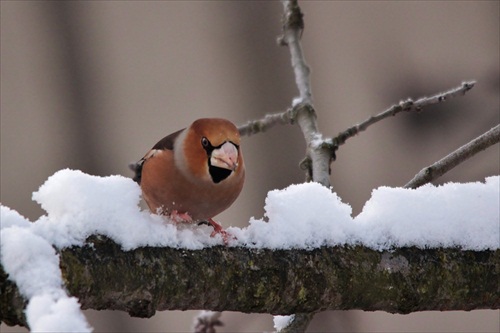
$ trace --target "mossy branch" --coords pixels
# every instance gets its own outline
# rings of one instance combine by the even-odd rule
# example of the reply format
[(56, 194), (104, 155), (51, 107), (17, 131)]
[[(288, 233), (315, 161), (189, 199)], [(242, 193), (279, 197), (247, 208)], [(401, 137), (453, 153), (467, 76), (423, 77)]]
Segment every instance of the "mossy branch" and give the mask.
[[(63, 278), (70, 294), (78, 297), (83, 309), (105, 309), (126, 311), (132, 316), (149, 317), (162, 310), (207, 309), (217, 311), (238, 311), (248, 313), (267, 313), (276, 314), (311, 313), (324, 310), (338, 310), (359, 309), (371, 311), (379, 310), (394, 313), (405, 313), (428, 310), (500, 309), (500, 251), (464, 251), (452, 248), (432, 249), (402, 248), (381, 252), (362, 247), (327, 247), (311, 250), (280, 250), (252, 249), (241, 247), (214, 247), (196, 251), (170, 248), (157, 248), (147, 247), (125, 252), (111, 240), (103, 237), (91, 236), (84, 247), (74, 247), (60, 251), (60, 262)], [(10, 325), (25, 325), (23, 309), (26, 303), (1, 267), (0, 272), (0, 298), (1, 320)]]

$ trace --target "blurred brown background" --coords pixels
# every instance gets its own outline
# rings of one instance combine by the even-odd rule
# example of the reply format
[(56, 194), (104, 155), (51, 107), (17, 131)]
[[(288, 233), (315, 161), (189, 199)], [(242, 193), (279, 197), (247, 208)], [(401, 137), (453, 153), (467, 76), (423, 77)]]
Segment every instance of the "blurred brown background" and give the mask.
[[(277, 46), (276, 38), (281, 28), (282, 4), (275, 1), (192, 1), (99, 1), (87, 2), (1, 1), (1, 202), (35, 221), (43, 212), (31, 199), (31, 193), (58, 169), (71, 168), (98, 175), (120, 174), (130, 176), (127, 164), (140, 158), (159, 139), (201, 117), (225, 117), (238, 124), (286, 109), (297, 94), (287, 48)], [(305, 1), (300, 4), (305, 14), (304, 52), (312, 71), (313, 93), (321, 130), (325, 136), (331, 136), (403, 99), (433, 94), (459, 85), (464, 80), (477, 80), (477, 86), (465, 96), (428, 108), (420, 114), (402, 114), (372, 127), (340, 148), (333, 166), (332, 181), (335, 190), (358, 213), (374, 188), (382, 185), (402, 186), (422, 168), (499, 123), (500, 6), (498, 1), (373, 2)], [(297, 167), (305, 148), (299, 129), (290, 126), (273, 129), (266, 133), (243, 139), (248, 181), (238, 201), (218, 218), (224, 225), (246, 226), (251, 216), (261, 217), (267, 191), (303, 181), (303, 173)], [(492, 332), (500, 330), (499, 311), (416, 313), (404, 316), (357, 311), (320, 313), (314, 320), (308, 331), (367, 331)], [(126, 313), (86, 311), (87, 318), (97, 332), (155, 331), (178, 332), (189, 331), (195, 311), (162, 312), (150, 319), (129, 318)], [(499, 174), (499, 149), (498, 144), (458, 167), (438, 181), (481, 181), (486, 176)], [(272, 331), (272, 317), (267, 315), (224, 313), (222, 331)], [(2, 332), (17, 330), (1, 325)]]

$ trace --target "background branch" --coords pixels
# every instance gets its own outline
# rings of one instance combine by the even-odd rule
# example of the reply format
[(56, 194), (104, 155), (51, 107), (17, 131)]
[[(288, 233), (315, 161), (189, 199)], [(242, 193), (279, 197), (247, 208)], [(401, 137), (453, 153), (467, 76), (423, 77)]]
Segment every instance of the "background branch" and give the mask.
[[(364, 121), (349, 128), (339, 133), (333, 140), (338, 145), (344, 144), (346, 140), (356, 135), (365, 130), (370, 126), (382, 120), (395, 115), (403, 111), (409, 112), (416, 111), (422, 111), (424, 107), (435, 104), (441, 103), (449, 100), (454, 97), (465, 95), (466, 92), (472, 89), (475, 85), (474, 81), (464, 82), (461, 86), (454, 88), (442, 93), (439, 93), (430, 97), (422, 97), (415, 101), (409, 99), (393, 105), (386, 110), (374, 116), (372, 116)], [(240, 135), (251, 135), (263, 132), (277, 125), (286, 125), (295, 123), (296, 113), (296, 108), (291, 108), (286, 111), (265, 115), (264, 118), (250, 121), (243, 125), (239, 126)]]
[(418, 112), (427, 106), (444, 102), (456, 96), (463, 96), (468, 91), (474, 87), (475, 83), (473, 80), (469, 82), (465, 82), (459, 87), (454, 88), (442, 93), (437, 94), (430, 97), (422, 97), (415, 101), (408, 99), (392, 106), (386, 110), (374, 116), (372, 116), (366, 120), (360, 123), (355, 125), (340, 133), (334, 138), (332, 139), (335, 146), (338, 146), (344, 144), (346, 140), (356, 135), (360, 132), (365, 130), (370, 126), (382, 120), (404, 111), (409, 112), (416, 111)]
[[(359, 309), (372, 311), (378, 310), (396, 313), (430, 310), (500, 309), (500, 296), (498, 282), (500, 278), (500, 251), (463, 251), (459, 249), (431, 249), (403, 248), (381, 252), (362, 247), (325, 247), (312, 250), (280, 250), (216, 247), (195, 251), (182, 249), (145, 247), (125, 252), (110, 239), (92, 235), (84, 247), (74, 247), (60, 251), (60, 266), (69, 293), (79, 299), (83, 309), (105, 309), (126, 311), (133, 316), (150, 317), (157, 311), (170, 310), (207, 309), (215, 311), (238, 311), (248, 313), (269, 313), (274, 314), (313, 313), (317, 311)], [(10, 325), (17, 324), (24, 325), (23, 300), (15, 286), (1, 268), (0, 272), (1, 308), (1, 320)]]
[[(329, 187), (329, 173), (330, 161), (334, 159), (336, 150), (350, 138), (365, 130), (373, 124), (402, 112), (419, 112), (428, 106), (444, 102), (458, 96), (462, 96), (474, 87), (475, 81), (464, 82), (461, 86), (427, 97), (421, 97), (415, 101), (409, 99), (393, 105), (388, 109), (357, 124), (340, 133), (332, 139), (323, 140), (317, 129), (316, 116), (314, 109), (310, 104), (300, 103), (284, 112), (267, 115), (262, 119), (251, 121), (239, 127), (240, 135), (252, 135), (266, 130), (280, 124), (291, 124), (298, 123), (302, 130), (306, 142), (311, 151), (313, 151), (317, 161), (313, 163), (310, 153), (302, 163), (303, 169), (308, 169), (308, 180), (314, 180)], [(495, 142), (495, 133), (490, 133), (488, 137), (481, 137), (461, 148), (462, 152), (454, 152), (448, 156), (445, 165), (442, 160), (420, 172), (419, 179), (420, 185), (413, 185), (409, 183), (404, 187), (421, 186), (423, 177), (430, 181), (442, 175), (453, 167), (493, 144), (498, 142), (498, 134)], [(435, 170), (439, 163), (439, 171), (433, 171), (434, 177), (429, 173), (431, 169)], [(465, 158), (458, 157), (465, 152)], [(313, 167), (318, 169), (314, 172)], [(313, 178), (316, 173), (316, 179)]]
[(297, 0), (281, 0), (284, 8), (283, 21), (283, 35), (278, 38), (278, 44), (288, 46), (290, 53), (292, 67), (294, 71), (296, 84), (300, 94), (300, 102), (312, 104), (312, 96), (310, 78), (310, 71), (309, 67), (305, 61), (300, 41), (304, 27), (303, 15), (299, 6)]
[(312, 105), (312, 96), (310, 78), (310, 70), (305, 60), (300, 41), (301, 36), (304, 28), (303, 15), (296, 0), (283, 0), (284, 11), (283, 20), (283, 35), (278, 38), (279, 44), (288, 46), (291, 57), (291, 62), (295, 77), (296, 84), (300, 94), (299, 98), (293, 101), (293, 108), (295, 115), (295, 119), (303, 134), (307, 145), (306, 160), (310, 162), (302, 165), (306, 171), (306, 179), (317, 182), (325, 186), (330, 187), (330, 164), (334, 157), (334, 151), (317, 143), (322, 140), (322, 136), (318, 129), (316, 118), (316, 113)]
[(250, 121), (245, 124), (238, 127), (240, 134), (250, 136), (257, 133), (264, 132), (268, 129), (278, 125), (293, 124), (295, 121), (295, 113), (293, 107), (284, 112), (277, 113), (265, 115), (262, 119)]
[(479, 152), (484, 150), (500, 141), (500, 125), (496, 126), (465, 145), (461, 147), (435, 163), (423, 169), (409, 182), (403, 187), (407, 188), (416, 188), (432, 181), (436, 179), (459, 164), (470, 158)]

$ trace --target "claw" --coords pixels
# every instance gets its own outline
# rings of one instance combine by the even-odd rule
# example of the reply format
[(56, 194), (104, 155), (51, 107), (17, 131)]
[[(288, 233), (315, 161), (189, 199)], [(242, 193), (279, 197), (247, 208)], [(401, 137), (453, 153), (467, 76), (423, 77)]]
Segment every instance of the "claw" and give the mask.
[[(200, 222), (199, 221), (198, 225), (204, 224), (211, 225), (214, 229), (210, 235), (210, 237), (214, 237), (219, 233), (222, 237), (224, 244), (228, 245), (230, 239), (236, 240), (237, 238), (233, 235), (224, 230), (222, 226), (211, 218), (208, 219)], [(175, 224), (184, 223), (188, 223), (190, 224), (196, 222), (192, 218), (188, 213), (180, 213), (176, 210), (174, 210), (168, 215), (170, 219)]]
[(237, 238), (233, 235), (224, 230), (222, 226), (211, 218), (210, 219), (209, 217), (208, 222), (214, 229), (210, 236), (215, 238), (215, 235), (220, 234), (222, 237), (224, 244), (224, 245), (228, 245), (230, 239), (236, 240)]

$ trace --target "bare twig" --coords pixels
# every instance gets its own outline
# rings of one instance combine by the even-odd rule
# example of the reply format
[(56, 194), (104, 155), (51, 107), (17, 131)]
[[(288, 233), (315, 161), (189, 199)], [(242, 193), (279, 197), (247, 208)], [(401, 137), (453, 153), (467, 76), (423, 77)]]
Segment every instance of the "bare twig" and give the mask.
[(306, 178), (328, 187), (330, 186), (330, 164), (334, 157), (334, 150), (322, 144), (322, 136), (318, 129), (315, 110), (312, 105), (312, 98), (310, 78), (310, 70), (306, 63), (300, 42), (300, 40), (304, 26), (303, 15), (298, 5), (297, 0), (283, 0), (284, 11), (283, 22), (283, 35), (278, 38), (279, 44), (288, 46), (290, 51), (292, 67), (294, 71), (296, 84), (299, 91), (300, 97), (293, 100), (292, 107), (296, 122), (299, 126), (304, 136), (307, 145), (306, 160), (309, 163), (302, 163), (306, 170)]
[(246, 135), (250, 136), (257, 133), (264, 132), (268, 129), (280, 124), (282, 125), (289, 124), (293, 124), (295, 121), (296, 111), (292, 108), (284, 112), (272, 114), (265, 115), (265, 117), (261, 119), (247, 122), (247, 123), (238, 127), (238, 129), (241, 135)]
[[(350, 138), (365, 130), (370, 126), (384, 119), (397, 114), (403, 111), (409, 112), (416, 111), (418, 112), (423, 110), (423, 108), (430, 105), (444, 102), (456, 96), (463, 96), (468, 91), (474, 87), (475, 83), (473, 80), (469, 82), (465, 82), (459, 87), (454, 88), (442, 93), (437, 94), (430, 97), (424, 97), (420, 98), (416, 101), (409, 99), (401, 102), (392, 106), (386, 110), (376, 115), (371, 117), (360, 123), (355, 125), (340, 133), (334, 138), (329, 141), (337, 147), (345, 143)], [(294, 124), (296, 122), (297, 108), (291, 108), (286, 111), (267, 115), (262, 119), (250, 121), (239, 127), (240, 134), (248, 136), (259, 133), (278, 125)]]
[(476, 81), (471, 81), (469, 82), (463, 82), (461, 86), (452, 89), (442, 93), (439, 93), (430, 97), (422, 97), (415, 101), (408, 99), (392, 106), (386, 110), (374, 116), (372, 116), (359, 124), (355, 125), (340, 133), (334, 138), (332, 140), (335, 146), (338, 146), (344, 144), (346, 140), (356, 135), (360, 132), (365, 130), (370, 126), (384, 119), (404, 111), (408, 112), (417, 111), (421, 111), (424, 107), (446, 101), (457, 96), (463, 96), (468, 91), (474, 87)]
[(300, 102), (305, 103), (312, 104), (312, 98), (310, 78), (309, 79), (310, 70), (305, 61), (300, 42), (301, 35), (304, 28), (303, 15), (298, 4), (297, 0), (282, 0), (284, 8), (283, 23), (283, 35), (278, 38), (278, 44), (288, 46), (291, 56), (291, 61), (295, 76), (296, 84), (300, 94)]
[(323, 139), (322, 135), (317, 129), (316, 114), (312, 105), (300, 103), (293, 108), (297, 110), (296, 120), (302, 132), (307, 145), (307, 150), (305, 159), (302, 161), (300, 165), (302, 169), (306, 170), (306, 180), (317, 182), (327, 187), (331, 187), (330, 180), (330, 166), (335, 157), (335, 148), (330, 140)]
[(195, 317), (194, 328), (194, 333), (216, 333), (215, 326), (223, 326), (223, 324), (220, 320), (222, 313), (213, 311), (207, 311), (203, 310)]
[(497, 143), (500, 141), (500, 125), (498, 125), (466, 144), (430, 166), (423, 169), (409, 182), (403, 187), (407, 188), (417, 188), (434, 180), (453, 168), (476, 154)]
[[(323, 139), (317, 128), (316, 117), (314, 109), (310, 104), (304, 103), (298, 103), (293, 107), (284, 112), (267, 115), (263, 119), (251, 121), (246, 124), (239, 127), (241, 135), (251, 135), (262, 132), (279, 124), (291, 124), (298, 123), (304, 135), (305, 140), (309, 148), (307, 156), (301, 164), (302, 168), (308, 170), (308, 180), (313, 180), (328, 186), (329, 184), (329, 174), (330, 162), (335, 159), (335, 153), (339, 146), (343, 144), (350, 138), (365, 130), (370, 126), (382, 120), (395, 115), (403, 111), (407, 112), (422, 111), (424, 107), (435, 104), (444, 102), (456, 96), (462, 96), (475, 86), (474, 80), (469, 82), (465, 82), (460, 86), (441, 93), (436, 94), (430, 97), (422, 97), (415, 101), (411, 99), (406, 100), (392, 106), (386, 110), (359, 123), (338, 134), (334, 139)], [(316, 163), (312, 162), (314, 155)]]

